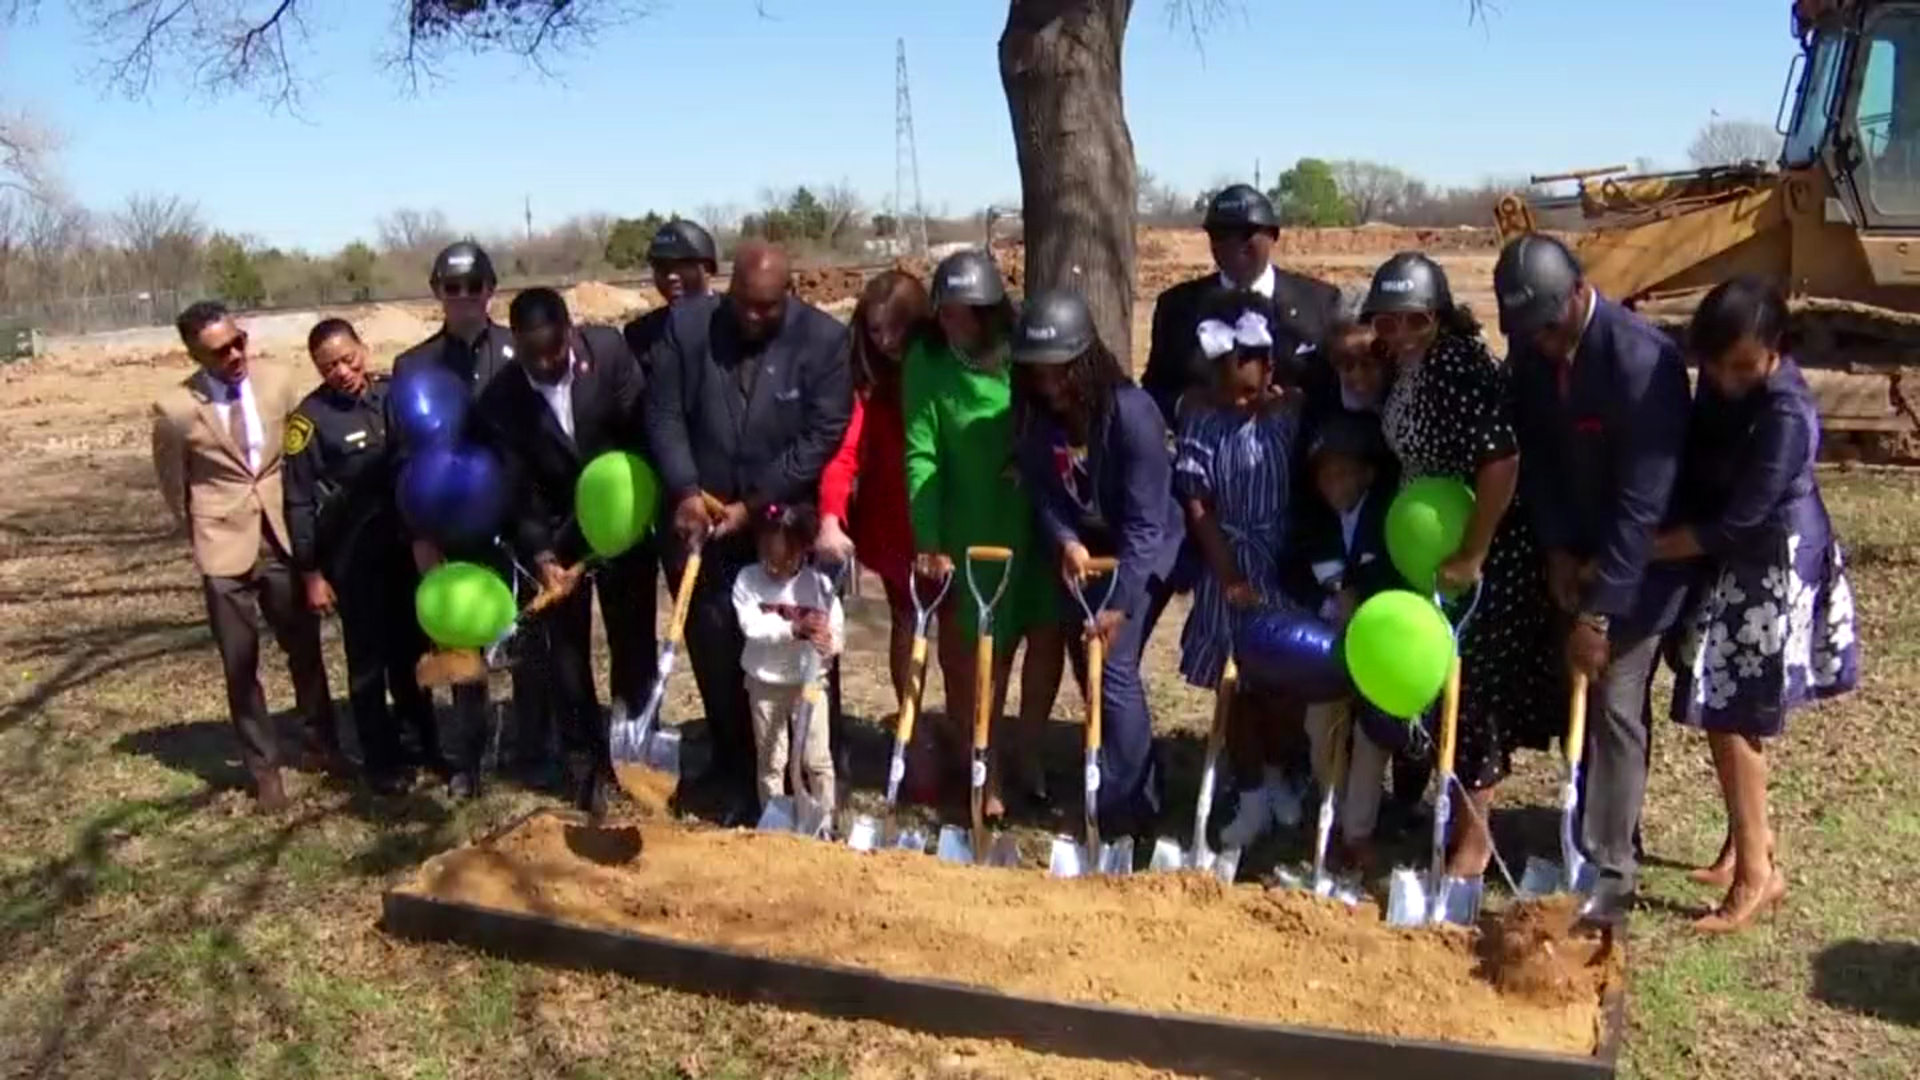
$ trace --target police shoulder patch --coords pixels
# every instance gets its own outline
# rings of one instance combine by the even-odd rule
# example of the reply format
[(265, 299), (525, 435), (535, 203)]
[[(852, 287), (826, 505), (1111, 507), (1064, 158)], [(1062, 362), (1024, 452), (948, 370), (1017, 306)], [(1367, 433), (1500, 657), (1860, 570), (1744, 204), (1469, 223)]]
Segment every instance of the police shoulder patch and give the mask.
[(288, 419), (283, 442), (283, 453), (290, 456), (302, 453), (311, 440), (315, 427), (312, 421), (303, 413), (295, 413)]

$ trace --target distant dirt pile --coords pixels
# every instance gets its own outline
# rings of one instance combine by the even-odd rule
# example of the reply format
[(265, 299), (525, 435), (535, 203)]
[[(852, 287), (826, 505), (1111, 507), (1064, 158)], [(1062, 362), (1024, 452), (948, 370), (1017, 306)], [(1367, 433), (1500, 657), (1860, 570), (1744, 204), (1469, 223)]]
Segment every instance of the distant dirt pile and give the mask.
[(1370, 225), (1355, 228), (1293, 229), (1282, 230), (1274, 248), (1277, 255), (1299, 256), (1359, 254), (1388, 254), (1404, 250), (1418, 250), (1430, 253), (1492, 251), (1499, 248), (1498, 232), (1491, 228), (1419, 229), (1384, 225)]
[(857, 267), (835, 266), (802, 267), (794, 271), (794, 290), (803, 299), (810, 303), (824, 307), (841, 300), (857, 300), (867, 278), (866, 272)]
[(650, 309), (654, 304), (639, 290), (618, 287), (595, 281), (586, 281), (565, 290), (562, 295), (575, 322), (590, 323), (620, 324)]

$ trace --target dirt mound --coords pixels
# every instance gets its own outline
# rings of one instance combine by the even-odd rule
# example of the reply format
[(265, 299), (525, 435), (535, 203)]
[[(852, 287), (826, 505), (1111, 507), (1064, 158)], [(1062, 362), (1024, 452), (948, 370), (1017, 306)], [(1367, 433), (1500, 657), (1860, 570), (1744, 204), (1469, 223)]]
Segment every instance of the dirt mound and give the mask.
[(438, 330), (441, 320), (439, 313), (429, 304), (377, 304), (372, 307), (343, 313), (354, 325), (362, 340), (377, 353), (391, 353), (410, 347), (430, 336)]
[(899, 975), (951, 980), (1035, 996), (1300, 1024), (1391, 1037), (1437, 1039), (1582, 1054), (1595, 1050), (1602, 990), (1617, 974), (1618, 960), (1593, 970), (1560, 1001), (1504, 992), (1481, 972), (1475, 935), (1453, 930), (1397, 931), (1377, 915), (1296, 893), (1227, 886), (1197, 874), (1058, 880), (1036, 870), (982, 870), (893, 851), (864, 855), (790, 836), (698, 829), (658, 821), (598, 829), (546, 813), (490, 841), (448, 852), (429, 861), (408, 889), (451, 900), (705, 943), (752, 953), (856, 964)]
[(575, 321), (587, 323), (622, 324), (635, 316), (648, 310), (652, 305), (641, 291), (617, 287), (596, 281), (586, 281), (565, 290), (562, 294)]
[(1294, 256), (1363, 254), (1385, 255), (1404, 250), (1421, 250), (1429, 253), (1448, 252), (1493, 251), (1499, 248), (1498, 232), (1491, 228), (1418, 229), (1387, 225), (1370, 225), (1353, 228), (1304, 229), (1282, 229), (1274, 249), (1277, 255)]
[(1578, 898), (1563, 896), (1537, 901), (1522, 901), (1507, 910), (1482, 939), (1483, 973), (1504, 992), (1544, 1004), (1569, 1004), (1590, 998), (1594, 990), (1594, 973), (1606, 971), (1612, 951), (1608, 942), (1593, 935), (1576, 936), (1573, 929), (1578, 918)]
[(824, 306), (840, 300), (857, 299), (865, 284), (867, 273), (858, 267), (822, 266), (801, 268), (794, 271), (793, 286), (797, 295), (812, 304)]

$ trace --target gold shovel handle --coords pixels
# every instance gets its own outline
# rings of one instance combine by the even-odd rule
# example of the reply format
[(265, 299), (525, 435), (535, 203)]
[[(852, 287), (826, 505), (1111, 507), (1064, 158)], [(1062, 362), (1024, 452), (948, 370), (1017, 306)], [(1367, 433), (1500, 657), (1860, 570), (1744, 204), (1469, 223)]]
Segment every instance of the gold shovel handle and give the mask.
[(1087, 696), (1085, 748), (1089, 754), (1098, 752), (1102, 746), (1102, 715), (1103, 671), (1106, 645), (1098, 635), (1089, 638), (1087, 645), (1087, 673), (1086, 690)]
[(912, 738), (923, 691), (928, 649), (928, 639), (923, 635), (916, 634), (912, 640), (910, 651), (909, 675), (906, 696), (902, 702), (896, 728), (896, 740), (904, 745)]
[(964, 553), (966, 559), (977, 561), (986, 561), (1009, 562), (1015, 555), (1011, 548), (996, 546), (968, 546)]
[(980, 634), (977, 639), (976, 650), (975, 697), (972, 737), (972, 747), (978, 751), (985, 751), (989, 745), (993, 708), (994, 674), (994, 640), (990, 634)]
[(1232, 709), (1232, 701), (1237, 688), (1237, 665), (1232, 657), (1227, 657), (1216, 689), (1213, 721), (1208, 735), (1206, 749), (1209, 756), (1217, 755), (1223, 746)]
[(1569, 696), (1568, 719), (1563, 750), (1570, 772), (1577, 772), (1582, 759), (1588, 703), (1589, 679), (1585, 673), (1575, 673), (1572, 678)]
[(688, 553), (674, 598), (674, 605), (669, 623), (667, 639), (669, 643), (677, 646), (682, 642), (684, 627), (702, 560), (701, 552), (696, 548)]
[(1439, 746), (1438, 768), (1443, 777), (1452, 776), (1456, 757), (1461, 677), (1461, 664), (1457, 654), (1450, 664), (1443, 694)]

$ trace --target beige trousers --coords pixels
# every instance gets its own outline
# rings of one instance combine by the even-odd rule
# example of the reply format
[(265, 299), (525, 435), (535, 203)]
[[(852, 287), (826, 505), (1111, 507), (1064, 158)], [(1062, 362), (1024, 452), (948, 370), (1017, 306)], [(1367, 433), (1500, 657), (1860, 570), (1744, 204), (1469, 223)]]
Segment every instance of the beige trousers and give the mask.
[[(1390, 754), (1369, 739), (1361, 727), (1351, 722), (1351, 702), (1310, 705), (1306, 711), (1305, 726), (1310, 743), (1314, 774), (1323, 791), (1336, 784), (1341, 788), (1336, 811), (1342, 838), (1350, 844), (1370, 839), (1376, 827)], [(1334, 776), (1335, 764), (1342, 741), (1350, 739), (1344, 776)]]
[(830, 749), (828, 712), (821, 681), (803, 685), (773, 684), (749, 677), (746, 681), (756, 747), (759, 794), (763, 802), (787, 793), (785, 779), (790, 753), (794, 716), (804, 693), (812, 700), (811, 716), (800, 753), (806, 785), (816, 801), (829, 810), (833, 808), (836, 790), (834, 769)]

